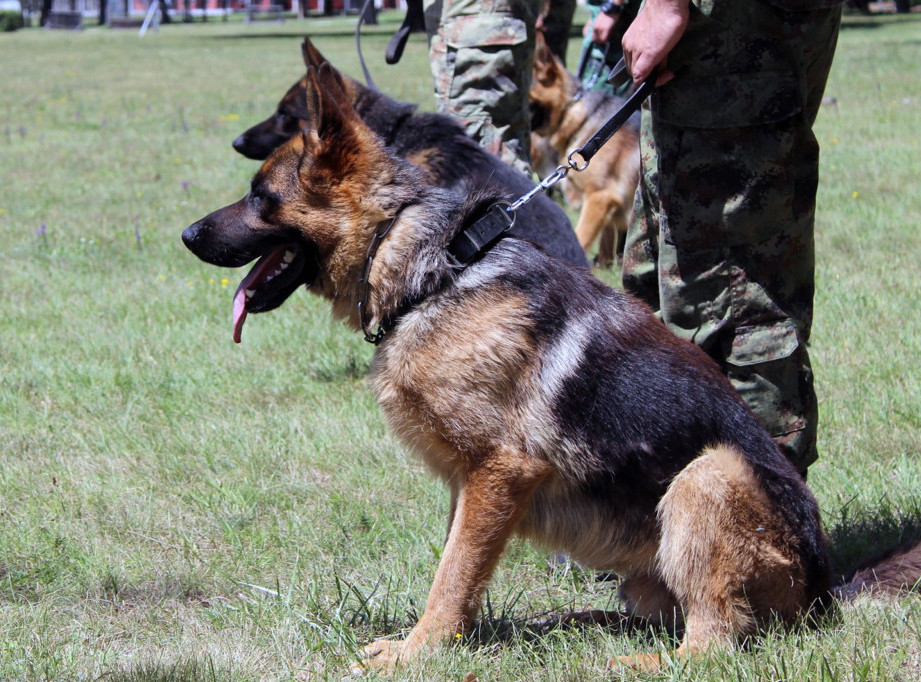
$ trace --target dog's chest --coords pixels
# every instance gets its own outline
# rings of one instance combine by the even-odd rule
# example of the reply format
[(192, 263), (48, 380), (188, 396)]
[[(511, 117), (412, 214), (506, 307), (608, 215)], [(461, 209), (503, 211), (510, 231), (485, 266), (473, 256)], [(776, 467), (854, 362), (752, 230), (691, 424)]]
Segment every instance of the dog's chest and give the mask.
[(450, 478), (467, 459), (509, 444), (522, 437), (521, 404), (531, 398), (527, 393), (535, 362), (522, 301), (516, 295), (458, 296), (443, 306), (431, 306), (408, 314), (379, 348), (374, 360), (372, 384), (375, 394), (392, 429), (440, 476)]

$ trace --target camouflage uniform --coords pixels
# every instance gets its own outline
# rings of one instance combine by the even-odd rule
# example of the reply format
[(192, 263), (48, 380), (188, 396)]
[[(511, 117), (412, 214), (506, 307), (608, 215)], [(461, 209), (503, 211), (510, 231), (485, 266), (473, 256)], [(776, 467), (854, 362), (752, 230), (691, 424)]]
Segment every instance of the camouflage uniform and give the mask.
[(676, 78), (653, 94), (644, 113), (642, 129), (642, 175), (626, 246), (623, 278), (625, 287), (651, 304), (671, 330), (701, 346), (716, 360), (793, 463), (803, 472), (816, 458), (817, 405), (807, 347), (811, 329), (814, 286), (814, 216), (820, 151), (812, 130), (835, 49), (841, 9), (836, 0), (694, 0), (687, 32), (667, 58)]
[(438, 111), (458, 117), (468, 132), (488, 150), (530, 175), (529, 147), (530, 121), (528, 102), (535, 41), (535, 24), (541, 0), (425, 0), (424, 8)]

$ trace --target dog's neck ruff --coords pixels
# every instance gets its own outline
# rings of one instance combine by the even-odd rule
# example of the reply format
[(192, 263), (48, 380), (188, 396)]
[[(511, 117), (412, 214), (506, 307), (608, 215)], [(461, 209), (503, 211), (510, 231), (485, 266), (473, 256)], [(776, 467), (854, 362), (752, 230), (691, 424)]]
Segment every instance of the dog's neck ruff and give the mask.
[[(476, 220), (464, 226), (446, 246), (448, 259), (455, 272), (464, 269), (494, 246), (514, 224), (515, 214), (506, 202), (498, 202), (493, 204)], [(400, 207), (393, 218), (380, 222), (375, 229), (368, 247), (361, 277), (358, 281), (359, 291), (357, 307), (360, 325), (366, 341), (377, 346), (403, 315), (421, 300), (407, 300), (394, 315), (388, 315), (381, 319), (376, 330), (372, 332), (368, 309), (371, 291), (370, 278), (371, 269), (380, 244), (392, 229), (406, 205)]]

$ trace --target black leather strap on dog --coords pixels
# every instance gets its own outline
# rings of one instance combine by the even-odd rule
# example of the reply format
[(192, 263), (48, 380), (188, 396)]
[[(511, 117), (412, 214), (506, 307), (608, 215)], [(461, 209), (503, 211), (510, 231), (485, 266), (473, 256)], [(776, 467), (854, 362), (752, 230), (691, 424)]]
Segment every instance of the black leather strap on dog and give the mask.
[(392, 65), (398, 63), (401, 57), (410, 34), (415, 30), (420, 30), (424, 27), (423, 0), (407, 0), (407, 11), (402, 24), (388, 42), (385, 53), (385, 60), (387, 64)]
[[(616, 111), (614, 115), (584, 144), (570, 153), (569, 158), (571, 163), (575, 155), (581, 157), (584, 163), (581, 167), (574, 165), (575, 170), (580, 170), (587, 166), (593, 156), (610, 138), (640, 107), (643, 101), (653, 91), (658, 74), (658, 70), (654, 69), (652, 73), (645, 79), (627, 99), (622, 107)], [(612, 71), (607, 80), (613, 80), (624, 72), (626, 68), (623, 58)]]
[(515, 219), (515, 213), (509, 209), (509, 204), (502, 202), (494, 204), (478, 219), (471, 224), (463, 228), (448, 244), (447, 251), (460, 266), (464, 267), (468, 265), (479, 255), (487, 250), (511, 228)]

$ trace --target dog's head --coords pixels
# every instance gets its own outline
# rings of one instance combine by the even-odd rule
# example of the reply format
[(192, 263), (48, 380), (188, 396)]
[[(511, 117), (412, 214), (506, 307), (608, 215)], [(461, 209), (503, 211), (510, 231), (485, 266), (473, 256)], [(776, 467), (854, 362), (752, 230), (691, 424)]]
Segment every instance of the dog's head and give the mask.
[(308, 69), (307, 108), (316, 127), (302, 130), (272, 154), (252, 180), (250, 192), (239, 201), (214, 212), (188, 227), (181, 236), (187, 247), (202, 260), (219, 266), (238, 267), (257, 259), (255, 265), (239, 285), (234, 298), (234, 338), (238, 343), (247, 312), (264, 312), (278, 307), (302, 284), (333, 300), (349, 295), (374, 225), (393, 213), (401, 198), (388, 195), (387, 188), (398, 166), (380, 142), (355, 113), (335, 74), (326, 64), (318, 70)]
[(300, 132), (301, 124), (307, 117), (307, 86), (306, 78), (302, 78), (290, 88), (278, 104), (275, 113), (263, 121), (253, 126), (237, 137), (233, 142), (233, 149), (250, 159), (265, 160), (277, 148)]
[(556, 129), (559, 125), (563, 111), (572, 97), (570, 91), (570, 77), (561, 61), (554, 55), (547, 45), (542, 33), (538, 31), (536, 43), (531, 85), (529, 92), (529, 101), (532, 131), (544, 135)]
[[(265, 161), (274, 150), (299, 133), (303, 125), (312, 125), (308, 103), (310, 83), (306, 76), (295, 83), (287, 92), (278, 104), (275, 113), (263, 121), (253, 126), (237, 137), (233, 143), (234, 149), (248, 158)], [(328, 62), (307, 37), (302, 42), (302, 57), (307, 68), (316, 70)], [(343, 88), (349, 93), (352, 85), (344, 77), (333, 69)]]

